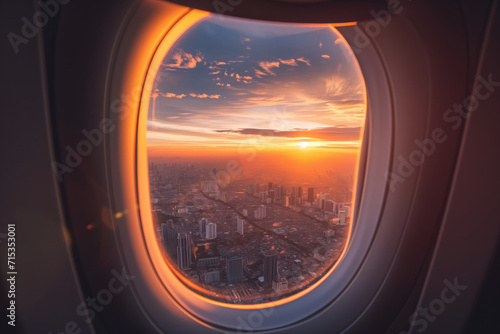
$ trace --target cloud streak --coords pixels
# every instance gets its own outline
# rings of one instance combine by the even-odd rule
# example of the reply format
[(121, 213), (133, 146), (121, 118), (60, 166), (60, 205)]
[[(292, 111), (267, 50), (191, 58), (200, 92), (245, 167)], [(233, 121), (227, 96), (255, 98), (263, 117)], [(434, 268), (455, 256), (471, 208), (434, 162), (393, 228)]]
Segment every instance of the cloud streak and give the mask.
[(199, 51), (194, 57), (192, 54), (184, 52), (182, 49), (178, 49), (170, 58), (175, 62), (164, 65), (168, 68), (173, 69), (191, 69), (196, 68), (197, 64), (203, 61), (203, 55)]
[(235, 133), (243, 135), (247, 135), (269, 137), (303, 138), (330, 141), (352, 141), (359, 140), (361, 129), (360, 127), (345, 128), (343, 127), (324, 127), (326, 128), (308, 129), (297, 129), (285, 131), (270, 129), (246, 128), (234, 130), (216, 130), (216, 132), (223, 133)]

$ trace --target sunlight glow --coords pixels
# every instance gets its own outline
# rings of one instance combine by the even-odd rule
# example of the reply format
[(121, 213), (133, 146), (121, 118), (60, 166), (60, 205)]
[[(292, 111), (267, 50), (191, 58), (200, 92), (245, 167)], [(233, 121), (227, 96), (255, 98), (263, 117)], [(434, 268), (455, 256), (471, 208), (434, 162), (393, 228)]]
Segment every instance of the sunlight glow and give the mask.
[[(160, 276), (173, 295), (196, 293), (205, 302), (230, 308), (251, 309), (281, 305), (306, 294), (324, 281), (340, 262), (346, 252), (351, 230), (349, 217), (344, 217), (345, 224), (334, 226), (326, 222), (339, 214), (333, 212), (335, 204), (345, 206), (350, 214), (359, 151), (366, 110), (366, 96), (364, 82), (347, 43), (333, 26), (297, 28), (290, 33), (287, 27), (274, 26), (270, 39), (263, 39), (256, 29), (267, 30), (271, 27), (242, 20), (236, 25), (228, 19), (221, 23), (203, 12), (193, 11), (188, 19), (180, 21), (160, 46), (149, 69), (149, 73), (157, 73), (156, 79), (147, 78), (141, 102), (141, 140), (145, 141), (140, 156), (148, 155), (148, 159), (141, 160), (141, 170), (149, 170), (149, 183), (144, 189), (151, 207), (144, 228), (149, 250), (154, 253), (152, 258), (161, 272)], [(225, 243), (239, 243), (232, 251), (238, 251), (245, 271), (256, 275), (232, 285), (228, 278), (230, 253)], [(262, 256), (267, 249), (278, 253), (279, 271), (280, 285), (263, 286), (259, 276), (266, 276)], [(277, 45), (274, 41), (285, 42), (293, 33), (301, 38), (294, 38), (297, 48), (292, 55), (286, 47), (274, 47), (264, 60), (257, 51)], [(202, 237), (200, 217), (207, 217), (213, 237)], [(297, 220), (306, 220), (316, 227), (303, 235)], [(244, 234), (236, 231), (236, 217), (243, 218)], [(233, 37), (232, 43), (216, 38), (218, 31)], [(266, 207), (268, 217), (257, 218), (257, 208)], [(309, 239), (316, 241), (317, 248), (309, 249), (303, 243)], [(282, 226), (273, 226), (274, 215), (286, 221)], [(218, 262), (210, 270), (199, 260)], [(163, 229), (176, 237), (174, 242), (161, 234)], [(332, 231), (337, 233), (338, 244), (331, 241)], [(216, 46), (201, 48), (208, 41)], [(319, 40), (308, 38), (309, 34), (315, 34)], [(248, 250), (255, 244), (258, 251)], [(304, 49), (315, 51), (303, 54)]]
[(303, 141), (299, 142), (300, 147), (303, 148), (307, 148), (310, 144), (310, 142), (306, 141)]

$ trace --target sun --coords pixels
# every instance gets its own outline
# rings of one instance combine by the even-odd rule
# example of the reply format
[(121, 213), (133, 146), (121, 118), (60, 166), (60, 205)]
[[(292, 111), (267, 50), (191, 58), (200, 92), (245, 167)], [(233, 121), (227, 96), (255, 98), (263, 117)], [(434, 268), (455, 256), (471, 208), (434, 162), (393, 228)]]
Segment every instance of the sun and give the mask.
[(306, 141), (302, 141), (297, 144), (302, 148), (307, 148), (310, 144), (310, 142)]

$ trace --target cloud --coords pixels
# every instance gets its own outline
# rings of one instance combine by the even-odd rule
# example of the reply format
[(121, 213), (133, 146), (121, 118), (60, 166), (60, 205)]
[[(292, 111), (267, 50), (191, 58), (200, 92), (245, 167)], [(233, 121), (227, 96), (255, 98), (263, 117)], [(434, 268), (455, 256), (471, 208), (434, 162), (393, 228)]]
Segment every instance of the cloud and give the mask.
[(292, 58), (290, 59), (279, 59), (276, 61), (261, 61), (259, 62), (259, 66), (265, 71), (263, 72), (257, 69), (255, 69), (255, 73), (257, 77), (261, 78), (262, 76), (269, 75), (275, 76), (277, 74), (271, 69), (275, 68), (279, 68), (281, 63), (282, 65), (295, 66), (299, 66), (299, 62), (305, 63), (305, 64), (310, 66), (311, 65), (309, 60), (303, 57), (295, 59)]
[(203, 94), (189, 93), (189, 96), (194, 97), (196, 97), (200, 99), (207, 99), (205, 98), (213, 99), (217, 99), (221, 96), (219, 95), (208, 95), (204, 93)]
[(331, 57), (328, 55), (321, 55), (322, 59), (323, 58), (329, 59)]
[(223, 133), (235, 133), (243, 135), (255, 135), (269, 137), (303, 138), (331, 141), (352, 141), (359, 140), (361, 129), (360, 127), (323, 127), (325, 128), (307, 129), (296, 129), (284, 131), (270, 129), (248, 128), (233, 130), (216, 130), (216, 132)]
[(220, 97), (220, 95), (212, 95), (202, 94), (190, 93), (189, 95), (192, 97), (200, 98), (204, 99), (206, 98), (215, 99), (219, 99)]
[(198, 63), (203, 61), (203, 55), (199, 51), (194, 57), (192, 54), (186, 53), (180, 49), (179, 49), (172, 55), (172, 59), (175, 63), (170, 63), (165, 65), (166, 67), (176, 69), (174, 68), (181, 69), (189, 69), (196, 68), (197, 64)]
[(266, 72), (271, 75), (276, 75), (271, 69), (275, 67), (278, 68), (280, 64), (280, 62), (278, 61), (271, 62), (265, 61), (261, 61), (260, 63), (259, 61), (259, 66)]
[(167, 92), (167, 93), (156, 92), (157, 94), (158, 95), (169, 98), (173, 97), (181, 99), (187, 95), (184, 94), (179, 94), (171, 93)]
[(303, 62), (309, 66), (311, 66), (310, 61), (306, 59), (303, 57), (299, 58), (297, 58), (297, 61), (299, 61)]
[(280, 63), (284, 64), (285, 65), (294, 66), (298, 66), (298, 65), (295, 59), (289, 59), (283, 60), (279, 59)]
[(343, 41), (341, 38), (337, 38), (334, 43), (336, 44), (340, 44), (344, 42)]
[(215, 72), (210, 72), (209, 75), (215, 75), (220, 73), (220, 71), (213, 71)]
[(255, 76), (259, 78), (263, 78), (261, 77), (266, 76), (266, 73), (263, 72), (257, 69), (255, 69)]
[(352, 93), (358, 92), (360, 91), (360, 87), (353, 86), (346, 78), (339, 76), (335, 75), (328, 78), (323, 79), (325, 83), (325, 94), (333, 96), (340, 96)]

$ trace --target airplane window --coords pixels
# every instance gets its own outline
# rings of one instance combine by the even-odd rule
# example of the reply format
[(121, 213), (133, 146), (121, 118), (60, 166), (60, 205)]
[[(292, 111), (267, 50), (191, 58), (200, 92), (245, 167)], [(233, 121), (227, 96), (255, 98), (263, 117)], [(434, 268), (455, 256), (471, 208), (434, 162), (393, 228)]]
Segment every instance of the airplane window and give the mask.
[(186, 286), (208, 299), (231, 304), (254, 304), (286, 299), (313, 286), (342, 258), (352, 230), (355, 185), (366, 112), (365, 84), (356, 59), (346, 41), (334, 27), (327, 25), (298, 25), (231, 18), (209, 14), (194, 24), (179, 37), (163, 57), (150, 92), (147, 128), (147, 143), (150, 197), (156, 238), (168, 266)]

